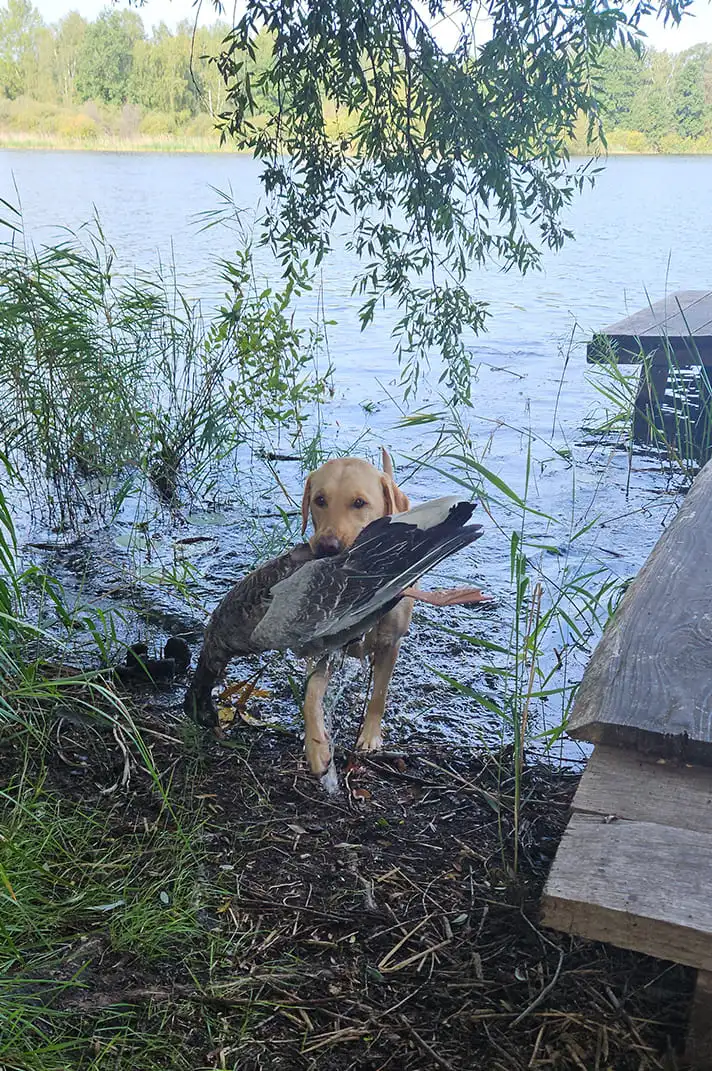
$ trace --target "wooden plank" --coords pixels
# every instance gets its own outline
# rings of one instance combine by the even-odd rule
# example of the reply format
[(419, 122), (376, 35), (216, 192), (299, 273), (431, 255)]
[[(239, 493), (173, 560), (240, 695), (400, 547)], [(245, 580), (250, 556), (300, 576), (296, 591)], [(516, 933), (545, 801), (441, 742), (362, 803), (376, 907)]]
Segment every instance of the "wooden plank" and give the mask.
[(567, 730), (572, 737), (605, 744), (630, 745), (644, 752), (712, 765), (712, 462), (708, 462), (698, 475), (679, 512), (662, 535), (640, 573), (629, 588), (589, 662), (579, 687)]
[(573, 814), (560, 845), (545, 888), (542, 904), (542, 923), (548, 927), (711, 971), (712, 967), (712, 835), (640, 821), (602, 821), (599, 815)]
[(592, 362), (600, 361), (607, 348), (604, 341), (614, 342), (618, 363), (637, 363), (642, 353), (652, 357), (653, 363), (683, 367), (712, 361), (712, 291), (679, 291), (603, 329), (587, 346), (587, 359)]
[(692, 1009), (689, 1024), (685, 1054), (687, 1066), (696, 1071), (709, 1071), (712, 1066), (712, 972), (700, 970), (698, 971)]
[(638, 336), (669, 334), (688, 334), (686, 323), (693, 327), (699, 327), (712, 321), (712, 291), (680, 291), (667, 295), (662, 299), (605, 328), (603, 333)]
[(712, 834), (712, 772), (709, 768), (676, 764), (641, 756), (627, 749), (597, 746), (587, 764), (573, 803), (575, 812), (597, 814), (601, 819), (613, 815), (620, 819), (652, 822), (667, 826)]

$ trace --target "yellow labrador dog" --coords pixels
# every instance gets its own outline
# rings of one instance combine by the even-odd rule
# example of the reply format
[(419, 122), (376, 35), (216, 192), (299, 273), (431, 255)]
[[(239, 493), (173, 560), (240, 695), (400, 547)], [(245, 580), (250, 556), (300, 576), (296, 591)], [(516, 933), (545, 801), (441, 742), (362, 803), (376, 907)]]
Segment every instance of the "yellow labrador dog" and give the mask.
[[(302, 503), (302, 535), (306, 530), (311, 516), (314, 532), (309, 542), (316, 556), (334, 555), (351, 546), (363, 528), (377, 518), (409, 510), (409, 500), (395, 483), (391, 459), (383, 449), (383, 472), (364, 460), (348, 458), (330, 460), (310, 474), (306, 482)], [(349, 653), (370, 658), (373, 669), (373, 687), (357, 746), (364, 750), (376, 750), (382, 747), (382, 721), (389, 687), (402, 639), (409, 629), (413, 607), (412, 598), (403, 598), (366, 636), (364, 642), (349, 649)], [(331, 745), (324, 721), (323, 702), (329, 679), (329, 659), (325, 658), (313, 665), (307, 684), (304, 705), (306, 755), (311, 769), (315, 774), (324, 774), (331, 760)]]

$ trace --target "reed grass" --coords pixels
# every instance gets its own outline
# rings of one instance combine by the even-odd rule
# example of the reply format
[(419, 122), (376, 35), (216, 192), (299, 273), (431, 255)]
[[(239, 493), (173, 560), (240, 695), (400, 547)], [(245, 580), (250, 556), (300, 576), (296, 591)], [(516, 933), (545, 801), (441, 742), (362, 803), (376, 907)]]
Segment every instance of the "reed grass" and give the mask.
[[(597, 392), (597, 416), (586, 427), (597, 442), (583, 455), (567, 442), (545, 440), (526, 427), (513, 428), (521, 442), (521, 460), (501, 476), (488, 461), (493, 438), (471, 433), (470, 423), (487, 424), (488, 418), (436, 406), (403, 419), (401, 426), (421, 429), (422, 437), (430, 436), (431, 446), (407, 458), (411, 465), (425, 466), (478, 502), (487, 515), (487, 547), (497, 541), (509, 556), (509, 592), (498, 592), (508, 618), (494, 634), (483, 615), (466, 630), (450, 627), (431, 615), (428, 625), (447, 632), (477, 651), (480, 664), (479, 680), (491, 682), (486, 688), (458, 679), (458, 673), (440, 673), (442, 679), (484, 715), (495, 715), (503, 729), (499, 745), (512, 748), (514, 771), (512, 839), (502, 842), (502, 854), (517, 871), (521, 844), (519, 826), (523, 772), (531, 756), (548, 755), (552, 761), (560, 760), (566, 727), (585, 664), (632, 578), (602, 563), (594, 532), (605, 516), (605, 459), (624, 449), (628, 456), (628, 481), (632, 479), (632, 458), (639, 448), (632, 439), (633, 408), (638, 388), (638, 370), (630, 370), (610, 356), (592, 369), (591, 380)], [(666, 481), (671, 509), (693, 476), (698, 462), (680, 449), (682, 433), (679, 425), (672, 440), (651, 415), (651, 432), (655, 444), (653, 457)], [(570, 507), (567, 515), (553, 515), (541, 507), (533, 474), (535, 455), (537, 469), (554, 464), (570, 475)], [(596, 490), (582, 508), (577, 493), (579, 464), (590, 465), (592, 449), (602, 473)], [(491, 422), (494, 436), (499, 423)]]
[(280, 431), (298, 438), (310, 410), (328, 390), (329, 368), (320, 373), (317, 363), (322, 344), (320, 328), (305, 330), (295, 327), (290, 305), (309, 285), (306, 273), (292, 275), (280, 291), (263, 285), (254, 273), (249, 246), (236, 252), (232, 262), (219, 265), (226, 295), (218, 310), (206, 318), (199, 303), (181, 291), (172, 265), (131, 277), (120, 273), (99, 221), (58, 245), (34, 248), (25, 237), (20, 213), (4, 202), (6, 220), (15, 230), (12, 240), (0, 245), (0, 447), (22, 475), (33, 506), (53, 524), (75, 530), (87, 516), (106, 520), (132, 498), (149, 511), (155, 503), (188, 505), (235, 494), (240, 474), (239, 448)]

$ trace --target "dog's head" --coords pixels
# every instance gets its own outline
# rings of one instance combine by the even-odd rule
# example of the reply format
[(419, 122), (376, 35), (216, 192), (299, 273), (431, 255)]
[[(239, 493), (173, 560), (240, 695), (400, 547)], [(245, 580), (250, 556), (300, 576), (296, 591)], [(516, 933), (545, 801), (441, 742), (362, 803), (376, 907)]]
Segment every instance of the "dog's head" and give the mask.
[(306, 482), (302, 503), (302, 535), (306, 532), (310, 514), (315, 531), (309, 542), (317, 558), (334, 555), (351, 546), (362, 529), (375, 519), (409, 509), (409, 501), (396, 484), (390, 472), (381, 472), (367, 461), (351, 458), (330, 460), (310, 474)]

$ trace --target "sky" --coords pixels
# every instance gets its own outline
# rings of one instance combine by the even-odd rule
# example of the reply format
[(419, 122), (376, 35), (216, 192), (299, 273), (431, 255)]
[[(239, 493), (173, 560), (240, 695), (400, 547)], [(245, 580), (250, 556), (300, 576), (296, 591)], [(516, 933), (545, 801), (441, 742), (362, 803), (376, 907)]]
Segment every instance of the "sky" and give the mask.
[[(644, 25), (650, 46), (674, 52), (683, 50), (701, 42), (712, 42), (712, 0), (693, 0), (690, 14), (686, 15), (679, 27), (670, 26), (664, 27), (661, 21), (650, 18)], [(212, 0), (199, 0), (195, 3), (190, 0), (148, 0), (139, 10), (148, 30), (163, 21), (172, 27), (185, 18), (196, 19), (202, 25), (212, 23), (218, 17)], [(79, 11), (85, 18), (92, 19), (107, 5), (106, 0), (33, 0), (46, 23), (55, 23), (71, 10)], [(226, 0), (224, 18), (232, 22), (236, 6), (243, 7), (239, 0)], [(111, 6), (128, 6), (126, 0), (116, 0)]]

